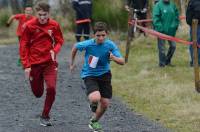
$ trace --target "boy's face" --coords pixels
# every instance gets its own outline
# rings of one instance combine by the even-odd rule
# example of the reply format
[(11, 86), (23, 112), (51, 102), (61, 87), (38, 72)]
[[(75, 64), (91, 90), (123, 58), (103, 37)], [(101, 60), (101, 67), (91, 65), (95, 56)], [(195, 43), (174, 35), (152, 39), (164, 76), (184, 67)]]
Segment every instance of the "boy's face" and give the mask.
[(25, 10), (25, 14), (30, 15), (32, 15), (33, 11), (34, 10), (30, 7), (26, 7)]
[(38, 13), (36, 15), (38, 19), (40, 24), (46, 24), (48, 22), (49, 16), (49, 12), (48, 12), (41, 10), (36, 12)]
[(106, 31), (98, 31), (95, 33), (95, 37), (97, 44), (99, 44), (103, 43), (107, 36), (107, 35)]

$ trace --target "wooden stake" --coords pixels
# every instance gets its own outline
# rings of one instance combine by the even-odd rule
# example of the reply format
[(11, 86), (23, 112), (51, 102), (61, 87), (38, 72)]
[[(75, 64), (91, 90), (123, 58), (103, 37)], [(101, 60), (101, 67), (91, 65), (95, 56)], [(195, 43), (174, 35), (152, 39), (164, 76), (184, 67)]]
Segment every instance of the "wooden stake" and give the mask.
[(125, 63), (129, 62), (128, 61), (128, 59), (130, 48), (131, 39), (130, 36), (130, 32), (129, 34), (130, 30), (129, 32), (130, 28), (128, 31), (128, 32), (126, 45), (125, 58)]
[(199, 70), (198, 57), (197, 42), (197, 31), (198, 21), (197, 19), (193, 19), (192, 22), (192, 34), (193, 46), (192, 44), (193, 48), (193, 53), (194, 59), (193, 57), (194, 61), (193, 59), (194, 63), (193, 61), (194, 65), (194, 70), (195, 84), (195, 88), (197, 92), (200, 92), (200, 85), (199, 74)]
[[(126, 49), (125, 54), (125, 63), (128, 63), (128, 58), (130, 49), (130, 45), (132, 40), (133, 34), (133, 26), (130, 24), (128, 24), (128, 29), (127, 38), (126, 47), (125, 51)], [(128, 21), (131, 21), (133, 17), (133, 9), (130, 9), (128, 16)]]

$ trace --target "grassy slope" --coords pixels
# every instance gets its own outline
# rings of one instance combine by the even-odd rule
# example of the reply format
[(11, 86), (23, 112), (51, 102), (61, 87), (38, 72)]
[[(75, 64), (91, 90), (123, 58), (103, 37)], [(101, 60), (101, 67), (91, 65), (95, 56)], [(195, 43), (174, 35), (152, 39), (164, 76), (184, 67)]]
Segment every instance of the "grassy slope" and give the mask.
[[(173, 67), (158, 68), (158, 53), (157, 49), (156, 38), (152, 37), (144, 38), (145, 37), (140, 37), (132, 43), (128, 64), (122, 67), (112, 63), (113, 81), (113, 86), (114, 94), (120, 97), (135, 111), (143, 114), (150, 119), (158, 121), (165, 126), (177, 132), (199, 132), (200, 128), (200, 102), (200, 95), (195, 92), (194, 85), (193, 68), (189, 67), (189, 60), (188, 47), (182, 44), (177, 43), (177, 48), (174, 56), (172, 62), (177, 67)], [(183, 36), (181, 37), (186, 38), (187, 31), (186, 30), (182, 31), (182, 29), (178, 36)], [(123, 52), (125, 47), (125, 42), (122, 42), (121, 48)]]

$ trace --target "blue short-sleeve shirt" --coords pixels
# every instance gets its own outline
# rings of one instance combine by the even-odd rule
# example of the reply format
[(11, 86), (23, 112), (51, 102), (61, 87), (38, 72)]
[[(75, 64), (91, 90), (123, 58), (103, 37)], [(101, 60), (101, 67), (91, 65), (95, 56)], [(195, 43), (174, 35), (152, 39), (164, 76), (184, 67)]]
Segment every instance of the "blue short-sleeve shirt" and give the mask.
[[(76, 44), (75, 47), (80, 51), (85, 51), (85, 57), (84, 64), (82, 68), (81, 74), (81, 78), (83, 78), (89, 76), (99, 76), (110, 71), (110, 63), (109, 56), (111, 51), (113, 55), (121, 58), (122, 56), (118, 48), (114, 42), (108, 39), (107, 39), (101, 44), (97, 44), (94, 38), (89, 40), (83, 41)], [(92, 65), (93, 64), (95, 65)]]

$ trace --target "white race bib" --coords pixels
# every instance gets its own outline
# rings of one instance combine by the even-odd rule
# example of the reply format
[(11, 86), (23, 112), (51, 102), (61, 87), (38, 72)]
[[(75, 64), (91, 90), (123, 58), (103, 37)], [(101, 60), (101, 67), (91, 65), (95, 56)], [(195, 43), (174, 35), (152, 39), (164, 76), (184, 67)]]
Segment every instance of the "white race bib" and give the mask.
[(91, 55), (90, 54), (88, 62), (90, 67), (92, 68), (96, 68), (99, 58), (100, 57), (96, 57)]

